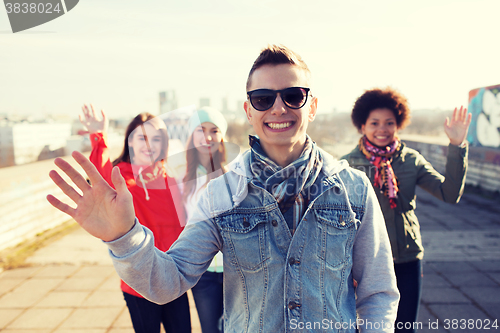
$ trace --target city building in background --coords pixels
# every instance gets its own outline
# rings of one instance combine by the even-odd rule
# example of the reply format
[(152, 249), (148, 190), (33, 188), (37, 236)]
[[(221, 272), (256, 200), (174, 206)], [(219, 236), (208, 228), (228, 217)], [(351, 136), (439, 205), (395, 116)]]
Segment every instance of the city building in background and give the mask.
[(71, 136), (72, 127), (71, 123), (47, 123), (11, 122), (4, 119), (0, 126), (0, 167), (19, 165), (65, 155), (66, 151), (66, 140)]
[(159, 110), (160, 114), (163, 114), (169, 112), (178, 108), (178, 105), (177, 98), (175, 90), (169, 90), (167, 91), (163, 91), (159, 93)]
[(211, 106), (210, 103), (210, 98), (200, 98), (199, 101), (199, 108), (201, 108), (205, 106)]

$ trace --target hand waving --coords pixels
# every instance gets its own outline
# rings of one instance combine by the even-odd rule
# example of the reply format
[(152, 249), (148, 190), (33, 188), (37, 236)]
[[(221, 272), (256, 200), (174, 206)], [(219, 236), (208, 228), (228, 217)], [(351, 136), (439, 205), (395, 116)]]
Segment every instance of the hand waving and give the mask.
[(98, 119), (92, 105), (90, 105), (90, 110), (87, 105), (82, 106), (83, 116), (79, 113), (79, 119), (82, 124), (86, 127), (90, 134), (97, 133), (103, 133), (107, 132), (108, 128), (108, 121), (106, 116), (103, 110), (101, 110), (102, 119)]
[(444, 126), (445, 132), (449, 139), (450, 139), (450, 143), (457, 146), (463, 143), (466, 139), (469, 126), (471, 122), (472, 115), (469, 113), (467, 113), (467, 108), (463, 108), (461, 105), (460, 110), (454, 109), (453, 115), (451, 120), (447, 117), (445, 121)]
[(83, 228), (92, 235), (105, 241), (111, 241), (119, 238), (125, 234), (133, 227), (135, 219), (132, 196), (128, 190), (126, 184), (117, 167), (113, 168), (111, 177), (116, 191), (104, 180), (95, 167), (84, 155), (76, 151), (71, 155), (82, 167), (93, 185), (88, 184), (84, 177), (79, 173), (68, 163), (59, 157), (54, 162), (73, 182), (81, 190), (82, 194), (78, 193), (73, 185), (68, 184), (55, 170), (50, 171), (49, 176), (60, 189), (72, 200), (76, 203), (77, 207), (73, 208), (51, 195), (47, 195), (47, 200), (56, 208), (72, 217)]

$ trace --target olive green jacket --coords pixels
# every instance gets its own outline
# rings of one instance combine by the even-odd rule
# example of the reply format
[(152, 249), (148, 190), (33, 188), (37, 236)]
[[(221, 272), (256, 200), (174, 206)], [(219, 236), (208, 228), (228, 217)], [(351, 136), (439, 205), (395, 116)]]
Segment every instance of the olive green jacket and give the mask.
[[(444, 177), (434, 169), (430, 163), (417, 151), (407, 147), (402, 143), (401, 149), (395, 153), (392, 163), (392, 167), (399, 182), (399, 189), (396, 209), (391, 209), (389, 200), (380, 189), (374, 187), (384, 216), (395, 263), (404, 263), (423, 258), (423, 250), (419, 223), (414, 211), (416, 207), (416, 199), (415, 190), (418, 185), (442, 201), (449, 203), (457, 203), (463, 193), (467, 166), (468, 146), (462, 148), (449, 144)], [(376, 169), (362, 153), (358, 146), (352, 151), (341, 158), (348, 161), (350, 166), (365, 172), (373, 185), (374, 176)]]

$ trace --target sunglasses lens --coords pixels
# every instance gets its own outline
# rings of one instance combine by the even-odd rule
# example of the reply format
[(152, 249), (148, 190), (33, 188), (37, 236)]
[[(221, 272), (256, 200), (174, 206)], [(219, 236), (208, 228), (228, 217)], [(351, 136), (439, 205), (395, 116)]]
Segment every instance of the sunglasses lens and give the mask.
[(268, 90), (260, 90), (262, 91), (257, 91), (253, 92), (250, 98), (251, 103), (253, 107), (257, 110), (262, 111), (264, 111), (268, 109), (274, 104), (276, 97), (276, 93), (272, 91)]
[(296, 109), (303, 107), (307, 99), (307, 92), (305, 89), (297, 87), (292, 87), (294, 88), (289, 88), (282, 92), (282, 96), (283, 100), (288, 107)]

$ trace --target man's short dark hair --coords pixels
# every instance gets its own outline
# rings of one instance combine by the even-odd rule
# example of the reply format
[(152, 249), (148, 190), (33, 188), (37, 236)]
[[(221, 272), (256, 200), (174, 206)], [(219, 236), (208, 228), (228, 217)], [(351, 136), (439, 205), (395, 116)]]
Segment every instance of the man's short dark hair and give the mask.
[(271, 64), (269, 65), (289, 64), (298, 66), (305, 71), (306, 75), (310, 78), (310, 71), (306, 64), (298, 54), (286, 47), (282, 45), (274, 45), (269, 45), (262, 50), (260, 54), (253, 64), (248, 76), (246, 87), (248, 92), (251, 82), (251, 77), (255, 70), (265, 65)]

